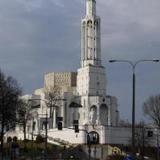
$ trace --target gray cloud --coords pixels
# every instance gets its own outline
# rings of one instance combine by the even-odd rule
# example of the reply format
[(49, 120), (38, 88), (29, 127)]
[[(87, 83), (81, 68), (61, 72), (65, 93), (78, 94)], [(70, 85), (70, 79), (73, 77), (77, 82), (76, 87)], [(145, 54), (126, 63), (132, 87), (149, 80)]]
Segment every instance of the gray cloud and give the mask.
[[(10, 74), (17, 78), (23, 88), (25, 93), (30, 93), (36, 88), (43, 86), (43, 74), (47, 72), (54, 71), (76, 70), (79, 66), (80, 52), (80, 22), (81, 18), (85, 13), (85, 0), (46, 0), (0, 0), (0, 67), (8, 74)], [(160, 23), (159, 19), (160, 11), (160, 1), (156, 0), (120, 0), (122, 1), (116, 0), (97, 0), (97, 14), (101, 16), (102, 20), (102, 53), (104, 65), (106, 67), (108, 83), (108, 93), (118, 96), (120, 109), (124, 118), (130, 119), (131, 93), (131, 72), (129, 67), (124, 64), (107, 64), (108, 59), (128, 59), (133, 60), (157, 57), (160, 58), (159, 51), (160, 53), (160, 31), (159, 33)], [(141, 113), (141, 107), (142, 103), (149, 95), (157, 93), (160, 89), (159, 84), (160, 80), (159, 69), (160, 69), (159, 65), (148, 64), (146, 65), (142, 65), (137, 68), (137, 107), (137, 111)], [(142, 114), (138, 114), (138, 119), (141, 119)], [(125, 114), (126, 109), (128, 114), (126, 116)]]
[[(108, 49), (108, 57), (112, 56), (121, 58), (125, 57), (133, 59), (137, 59), (148, 56), (149, 52), (154, 54), (151, 52), (155, 45), (160, 43), (160, 39), (159, 38), (160, 34), (159, 29), (160, 25), (159, 16), (159, 10), (160, 2), (156, 0), (151, 1), (149, 0), (140, 0), (142, 1), (136, 0), (132, 1), (126, 0), (119, 1), (115, 0), (111, 0), (109, 1), (100, 1), (99, 8), (101, 16), (103, 19), (102, 24), (103, 41), (102, 45), (107, 47), (103, 47), (104, 51)], [(158, 53), (154, 53), (155, 57), (160, 55)], [(158, 46), (158, 50), (160, 49)]]

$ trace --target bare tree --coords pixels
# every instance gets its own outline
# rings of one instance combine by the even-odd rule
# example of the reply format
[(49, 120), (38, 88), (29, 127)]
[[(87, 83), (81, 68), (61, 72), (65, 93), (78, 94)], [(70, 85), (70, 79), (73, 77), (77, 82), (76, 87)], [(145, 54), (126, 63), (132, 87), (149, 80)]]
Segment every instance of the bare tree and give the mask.
[(21, 126), (22, 124), (24, 136), (24, 140), (26, 140), (26, 129), (27, 123), (31, 118), (31, 106), (28, 101), (24, 99), (20, 99), (19, 103), (18, 112), (17, 110), (18, 116), (18, 122)]
[(6, 131), (6, 130), (10, 130), (11, 127), (12, 129), (14, 125), (15, 127), (16, 119), (16, 113), (18, 105), (19, 95), (21, 94), (21, 90), (18, 85), (16, 80), (9, 76), (5, 76), (5, 75), (0, 69), (0, 135), (1, 149), (0, 147), (2, 154), (2, 160), (3, 158), (3, 145), (4, 135)]
[(148, 139), (146, 126), (144, 122), (143, 121), (139, 122), (137, 125), (136, 123), (135, 138), (135, 143), (138, 148), (141, 158), (144, 159), (145, 148), (146, 144), (147, 146), (148, 144), (149, 139)]
[(150, 118), (153, 122), (153, 123), (159, 127), (160, 127), (160, 95), (154, 95), (156, 96), (151, 96), (144, 102), (143, 106), (143, 110), (144, 114)]
[(51, 87), (45, 88), (45, 94), (47, 101), (48, 99), (47, 103), (47, 107), (49, 107), (50, 113), (50, 115), (49, 115), (52, 120), (53, 120), (54, 116), (53, 118), (54, 114), (53, 116), (54, 112), (54, 109), (55, 111), (57, 105), (61, 99), (61, 91), (59, 86), (49, 86)]

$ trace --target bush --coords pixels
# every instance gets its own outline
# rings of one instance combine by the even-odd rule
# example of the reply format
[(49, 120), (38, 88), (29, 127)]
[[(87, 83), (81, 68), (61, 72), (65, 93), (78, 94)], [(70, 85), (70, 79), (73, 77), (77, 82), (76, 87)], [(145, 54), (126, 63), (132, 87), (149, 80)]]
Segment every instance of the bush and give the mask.
[(120, 155), (112, 155), (108, 156), (106, 160), (124, 160), (124, 156)]
[(7, 137), (7, 143), (11, 143), (12, 141), (12, 137)]
[(40, 135), (37, 135), (36, 139), (36, 143), (43, 143), (44, 142), (44, 138)]
[(17, 142), (18, 139), (15, 135), (13, 138), (13, 142)]
[(27, 143), (31, 141), (29, 139), (25, 139), (24, 138), (23, 142)]

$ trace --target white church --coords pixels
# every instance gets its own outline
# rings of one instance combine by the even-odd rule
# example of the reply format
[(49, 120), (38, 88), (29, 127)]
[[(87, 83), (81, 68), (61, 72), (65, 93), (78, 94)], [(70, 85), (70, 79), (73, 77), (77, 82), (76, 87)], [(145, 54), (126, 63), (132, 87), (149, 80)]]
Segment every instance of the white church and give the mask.
[[(81, 54), (80, 67), (77, 72), (56, 72), (48, 73), (44, 75), (44, 84), (43, 88), (35, 90), (32, 95), (24, 95), (22, 98), (29, 102), (32, 101), (30, 104), (32, 117), (28, 122), (27, 129), (27, 138), (31, 138), (31, 133), (34, 127), (34, 135), (42, 134), (43, 136), (45, 133), (45, 125), (46, 117), (48, 122), (47, 126), (48, 132), (48, 141), (52, 142), (55, 141), (62, 141), (67, 143), (78, 144), (82, 144), (86, 143), (87, 135), (86, 133), (92, 132), (96, 132), (99, 137), (99, 143), (104, 144), (118, 142), (114, 135), (116, 135), (116, 126), (118, 126), (119, 116), (117, 105), (117, 98), (113, 96), (107, 95), (106, 88), (107, 88), (106, 79), (106, 72), (105, 68), (102, 63), (101, 54), (101, 22), (100, 18), (96, 14), (96, 0), (86, 0), (86, 13), (85, 17), (81, 20)], [(51, 92), (55, 92), (52, 107), (48, 107), (49, 99), (46, 90)], [(62, 123), (63, 128), (60, 130), (57, 129), (57, 117), (59, 117)], [(75, 133), (74, 129), (74, 125), (75, 121), (79, 126), (79, 132)], [(21, 126), (16, 128), (16, 129), (19, 134), (22, 132)], [(124, 132), (130, 132), (130, 130)]]

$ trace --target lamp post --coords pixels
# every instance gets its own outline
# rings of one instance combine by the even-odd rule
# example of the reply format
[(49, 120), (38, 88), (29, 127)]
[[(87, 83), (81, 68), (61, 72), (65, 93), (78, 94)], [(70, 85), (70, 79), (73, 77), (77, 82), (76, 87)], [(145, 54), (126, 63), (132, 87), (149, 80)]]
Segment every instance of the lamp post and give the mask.
[(35, 123), (33, 119), (32, 120), (32, 127), (31, 136), (32, 142), (31, 146), (32, 150), (32, 160), (33, 160), (34, 154), (33, 144), (34, 138), (34, 128), (35, 130), (34, 126), (35, 128)]
[(132, 69), (132, 147), (134, 153), (135, 150), (135, 82), (136, 78), (135, 71), (137, 64), (144, 62), (159, 62), (160, 60), (158, 59), (149, 59), (145, 60), (141, 59), (143, 60), (139, 60), (135, 62), (128, 60), (109, 60), (110, 63), (120, 62), (125, 63), (127, 63), (131, 65)]

